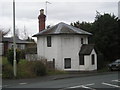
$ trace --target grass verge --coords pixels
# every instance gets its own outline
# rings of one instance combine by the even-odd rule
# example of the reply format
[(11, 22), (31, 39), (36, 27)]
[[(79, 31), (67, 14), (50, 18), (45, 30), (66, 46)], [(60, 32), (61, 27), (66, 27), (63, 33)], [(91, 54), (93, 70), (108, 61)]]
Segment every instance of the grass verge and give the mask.
[(27, 78), (31, 78), (47, 75), (54, 75), (61, 74), (65, 74), (68, 72), (57, 70), (51, 70), (47, 69), (47, 68), (42, 62), (38, 61), (28, 61), (24, 59), (21, 59), (17, 65), (17, 77), (14, 77), (13, 72), (13, 66), (8, 62), (6, 57), (3, 57), (3, 61), (2, 70), (3, 71), (2, 74), (2, 78), (5, 79), (16, 79)]

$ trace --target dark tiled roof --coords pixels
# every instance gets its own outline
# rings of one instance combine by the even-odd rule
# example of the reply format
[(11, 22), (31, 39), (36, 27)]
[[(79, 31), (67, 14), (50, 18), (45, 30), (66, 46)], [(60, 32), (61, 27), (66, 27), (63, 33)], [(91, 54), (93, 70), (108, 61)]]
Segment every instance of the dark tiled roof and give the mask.
[(90, 55), (92, 51), (94, 48), (94, 44), (83, 44), (79, 53), (80, 54), (86, 55)]
[(42, 31), (37, 34), (36, 34), (32, 37), (35, 37), (43, 35), (51, 35), (64, 34), (74, 34), (87, 35), (92, 35), (92, 34), (83, 30), (72, 26), (64, 23), (62, 22), (58, 24), (49, 28), (50, 29), (46, 29)]
[[(31, 43), (31, 42), (24, 40), (22, 40), (17, 37), (16, 38), (16, 43), (19, 44), (24, 44)], [(2, 42), (6, 42), (13, 43), (13, 37), (3, 37)]]
[(11, 40), (11, 38), (5, 37), (3, 37), (2, 40), (4, 42), (10, 42)]

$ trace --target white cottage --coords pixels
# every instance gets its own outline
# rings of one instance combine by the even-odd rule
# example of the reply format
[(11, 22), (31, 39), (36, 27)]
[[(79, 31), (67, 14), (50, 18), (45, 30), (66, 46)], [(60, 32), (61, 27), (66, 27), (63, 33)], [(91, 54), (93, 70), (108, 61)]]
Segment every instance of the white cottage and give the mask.
[[(94, 49), (94, 45), (92, 45), (88, 44), (88, 36), (92, 35), (92, 34), (81, 29), (73, 27), (73, 26), (66, 24), (62, 22), (58, 24), (47, 29), (43, 28), (45, 27), (45, 16), (43, 10), (44, 9), (42, 9), (39, 16), (39, 30), (40, 32), (33, 37), (37, 37), (37, 51), (38, 57), (45, 57), (48, 61), (52, 61), (55, 62), (55, 68), (60, 70), (75, 71), (86, 71), (97, 70), (97, 57), (96, 53)], [(42, 30), (41, 28), (42, 26)]]

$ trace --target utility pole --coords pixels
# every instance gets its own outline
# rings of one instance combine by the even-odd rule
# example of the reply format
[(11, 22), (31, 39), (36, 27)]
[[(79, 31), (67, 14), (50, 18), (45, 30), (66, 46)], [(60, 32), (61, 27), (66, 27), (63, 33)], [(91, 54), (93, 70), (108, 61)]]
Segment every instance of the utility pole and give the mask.
[(16, 41), (15, 28), (15, 0), (13, 0), (13, 35), (14, 33), (13, 38), (14, 50), (14, 54), (13, 67), (13, 71), (15, 78), (17, 74), (16, 75), (17, 71), (16, 67), (17, 69), (16, 64)]

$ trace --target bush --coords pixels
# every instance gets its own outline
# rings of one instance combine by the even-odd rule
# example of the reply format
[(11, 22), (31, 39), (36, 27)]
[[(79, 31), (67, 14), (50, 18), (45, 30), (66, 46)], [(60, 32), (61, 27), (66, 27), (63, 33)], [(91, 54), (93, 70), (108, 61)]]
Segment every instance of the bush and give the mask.
[(18, 78), (29, 78), (39, 76), (43, 76), (47, 74), (47, 70), (45, 65), (40, 61), (31, 61), (21, 60), (18, 65)]
[(17, 66), (17, 77), (14, 77), (13, 72), (13, 68), (11, 64), (9, 62), (8, 64), (6, 59), (5, 58), (6, 62), (6, 63), (3, 64), (2, 72), (3, 70), (2, 74), (3, 72), (3, 79), (8, 79), (19, 78), (17, 79), (22, 78), (31, 78), (39, 76), (42, 76), (47, 74), (47, 70), (45, 65), (40, 61), (26, 61), (25, 59), (21, 60), (20, 61)]
[(24, 60), (21, 60), (18, 65), (17, 74), (17, 78), (27, 78), (36, 77), (36, 74), (33, 72), (32, 67), (32, 63), (28, 61)]
[(45, 65), (40, 61), (34, 61), (33, 64), (34, 62), (33, 67), (33, 72), (38, 76), (42, 76), (47, 74), (47, 70)]
[(13, 78), (13, 70), (12, 65), (8, 64), (4, 64), (2, 67), (2, 78), (9, 79)]
[[(14, 55), (14, 50), (13, 49), (9, 49), (7, 55), (8, 62), (12, 65), (13, 65)], [(20, 58), (20, 50), (17, 49), (16, 52), (16, 61), (18, 65)]]
[(19, 50), (20, 55), (20, 59), (25, 59), (25, 50)]

